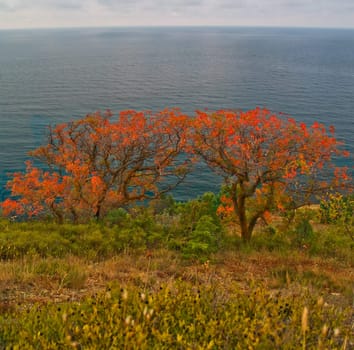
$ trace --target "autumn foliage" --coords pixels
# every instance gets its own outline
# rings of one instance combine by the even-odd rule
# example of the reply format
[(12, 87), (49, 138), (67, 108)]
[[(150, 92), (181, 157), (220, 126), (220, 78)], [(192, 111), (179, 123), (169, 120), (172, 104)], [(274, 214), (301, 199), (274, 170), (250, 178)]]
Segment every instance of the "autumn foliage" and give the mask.
[(212, 169), (224, 177), (225, 188), (219, 213), (225, 216), (232, 215), (240, 226), (242, 238), (246, 241), (250, 240), (254, 228), (259, 219), (269, 220), (271, 212), (275, 209), (295, 208), (307, 203), (314, 199), (314, 195), (319, 195), (345, 185), (349, 179), (345, 168), (334, 168), (331, 162), (334, 156), (348, 156), (347, 152), (340, 151), (340, 144), (333, 136), (334, 129), (330, 128), (329, 134), (323, 125), (316, 123), (309, 127), (292, 119), (283, 119), (267, 110), (259, 108), (245, 112), (221, 111), (210, 113), (198, 111), (191, 128), (192, 148)]
[(7, 199), (2, 205), (4, 215), (16, 214), (32, 216), (47, 214), (53, 215), (59, 222), (68, 219), (77, 222), (92, 217), (100, 218), (109, 210), (116, 207), (122, 207), (136, 201), (153, 198), (171, 189), (183, 180), (187, 172), (187, 164), (177, 158), (184, 146), (187, 117), (174, 110), (166, 110), (156, 114), (132, 111), (122, 111), (117, 119), (109, 112), (104, 115), (100, 113), (89, 115), (78, 121), (62, 124), (50, 129), (48, 143), (29, 154), (44, 163), (49, 170), (45, 171), (35, 167), (28, 161), (26, 173), (15, 173), (8, 185), (16, 199)]
[[(333, 136), (333, 127), (328, 132), (322, 124), (315, 123), (311, 126), (258, 108), (250, 111), (237, 111), (197, 112), (192, 119), (175, 110), (165, 110), (156, 114), (146, 112), (124, 111), (116, 118), (109, 112), (105, 114), (97, 113), (74, 122), (62, 124), (50, 129), (48, 143), (31, 152), (31, 156), (43, 163), (47, 170), (39, 169), (28, 161), (26, 173), (15, 173), (7, 185), (13, 196), (1, 204), (5, 215), (14, 214), (32, 216), (50, 214), (59, 221), (70, 220), (77, 222), (92, 217), (101, 218), (113, 208), (126, 206), (136, 201), (154, 198), (178, 185), (183, 180), (190, 169), (187, 162), (181, 159), (197, 157), (225, 179), (221, 206), (218, 211), (221, 216), (232, 217), (239, 226), (243, 240), (250, 240), (255, 226), (259, 220), (269, 221), (272, 211), (298, 207), (313, 200), (315, 196), (346, 185), (350, 181), (346, 168), (335, 168), (332, 163), (333, 156), (348, 156), (346, 152), (340, 150), (341, 145)], [(179, 157), (183, 153), (189, 153), (190, 157)]]

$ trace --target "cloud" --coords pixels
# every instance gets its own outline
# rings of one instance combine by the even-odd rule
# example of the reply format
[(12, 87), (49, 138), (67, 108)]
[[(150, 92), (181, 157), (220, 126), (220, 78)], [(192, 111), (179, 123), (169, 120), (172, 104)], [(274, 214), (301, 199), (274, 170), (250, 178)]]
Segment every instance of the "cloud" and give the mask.
[(190, 8), (195, 8), (204, 9), (206, 1), (204, 0), (168, 0), (170, 1), (162, 0), (122, 0), (118, 2), (113, 0), (97, 0), (97, 3), (103, 7), (110, 10), (119, 10), (129, 8), (134, 8), (140, 12), (146, 11), (150, 12), (154, 11), (156, 14), (164, 12), (179, 10), (180, 11), (188, 10)]
[(109, 0), (94, 0), (96, 3), (91, 6), (97, 11), (102, 11), (102, 13), (115, 13), (120, 14), (125, 17), (131, 15), (136, 19), (138, 15), (144, 22), (151, 20), (152, 25), (165, 20), (167, 24), (172, 24), (169, 19), (170, 18), (183, 17), (188, 20), (188, 19), (193, 20), (193, 18), (206, 15), (208, 12), (208, 0), (123, 0), (119, 1)]
[(12, 12), (24, 8), (29, 6), (26, 6), (26, 2), (23, 0), (0, 0), (0, 11), (5, 11)]
[(80, 9), (84, 7), (85, 2), (81, 0), (36, 0), (35, 3), (38, 7), (42, 8), (55, 9)]
[(0, 0), (0, 10), (7, 11), (22, 11), (26, 10), (33, 11), (51, 10), (70, 9), (79, 9), (84, 7), (85, 1), (79, 0), (34, 0), (30, 1), (22, 0)]
[[(354, 0), (348, 0), (0, 0), (0, 28), (9, 27), (32, 26), (37, 23), (47, 26), (132, 25), (270, 25), (301, 26), (354, 26)], [(44, 17), (48, 22), (42, 22)]]
[(265, 0), (212, 0), (211, 3), (215, 9), (226, 9), (232, 11), (232, 10), (247, 9), (257, 11), (261, 10), (266, 12), (279, 11), (286, 12), (290, 14), (295, 11), (296, 12), (306, 14), (313, 13), (317, 11), (328, 10), (334, 10), (338, 12), (343, 12), (349, 9), (354, 9), (354, 0)]
[(116, 8), (121, 6), (125, 6), (127, 4), (133, 4), (141, 6), (143, 8), (147, 6), (155, 7), (157, 9), (161, 7), (170, 7), (199, 6), (203, 6), (206, 2), (206, 0), (166, 0), (120, 0), (119, 2), (115, 0), (96, 0), (100, 4), (112, 8)]

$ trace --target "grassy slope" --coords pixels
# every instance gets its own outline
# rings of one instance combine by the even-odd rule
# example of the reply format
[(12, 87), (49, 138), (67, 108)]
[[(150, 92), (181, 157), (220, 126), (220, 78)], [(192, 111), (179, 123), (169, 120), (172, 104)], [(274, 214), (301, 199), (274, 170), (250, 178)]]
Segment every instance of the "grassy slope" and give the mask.
[[(186, 309), (167, 311), (156, 321), (169, 335), (154, 334), (150, 325), (143, 323), (139, 329), (144, 340), (140, 348), (150, 348), (152, 343), (158, 348), (165, 342), (172, 348), (196, 348), (245, 347), (265, 349), (278, 348), (299, 348), (305, 344), (308, 348), (329, 348), (348, 349), (354, 344), (350, 334), (350, 308), (353, 298), (353, 272), (352, 243), (349, 237), (338, 233), (338, 227), (328, 227), (314, 223), (315, 235), (302, 242), (290, 232), (288, 236), (267, 233), (255, 237), (251, 246), (242, 246), (239, 240), (232, 237), (224, 236), (217, 253), (211, 253), (200, 261), (193, 256), (188, 260), (184, 259), (179, 246), (174, 244), (172, 249), (168, 242), (158, 240), (151, 244), (151, 232), (145, 237), (139, 230), (127, 232), (140, 232), (138, 237), (133, 245), (117, 245), (116, 241), (126, 239), (126, 227), (118, 229), (125, 231), (125, 235), (116, 237), (112, 228), (95, 224), (77, 226), (34, 223), (12, 223), (2, 220), (0, 238), (2, 259), (0, 263), (0, 348), (15, 345), (9, 339), (17, 339), (17, 335), (6, 333), (11, 330), (28, 329), (20, 348), (25, 344), (36, 344), (35, 332), (42, 332), (45, 340), (40, 348), (56, 348), (55, 342), (63, 341), (62, 348), (80, 347), (95, 348), (97, 344), (84, 341), (84, 323), (80, 325), (76, 340), (71, 339), (75, 321), (59, 334), (53, 334), (44, 325), (58, 321), (58, 313), (54, 312), (50, 318), (43, 319), (37, 307), (52, 308), (52, 304), (85, 309), (88, 298), (97, 293), (106, 293), (107, 289), (119, 290), (125, 288), (161, 298), (160, 288), (178, 289), (182, 282), (182, 290), (195, 291), (197, 287), (207, 294), (212, 287), (214, 295), (223, 295), (221, 305), (214, 311), (222, 313), (218, 316), (240, 324), (234, 328), (228, 328), (227, 342), (218, 327), (212, 335), (215, 339), (214, 344), (202, 335), (197, 339), (187, 331), (179, 330), (179, 325), (165, 321), (175, 317), (187, 317), (192, 299), (184, 300), (182, 294), (180, 302)], [(259, 319), (254, 326), (260, 328), (258, 339), (250, 337), (242, 343), (232, 336), (238, 327), (244, 328), (251, 322), (244, 309), (237, 320), (220, 312), (234, 307), (233, 297), (238, 294), (244, 304), (254, 292), (257, 303), (261, 304)], [(268, 321), (267, 314), (279, 309), (274, 300), (269, 301), (265, 295), (278, 299), (291, 306), (294, 313), (288, 326), (290, 334), (282, 334), (278, 340), (269, 340), (266, 336), (269, 325), (263, 327), (262, 312)], [(302, 333), (301, 318), (305, 306), (310, 308), (311, 323), (310, 331)], [(213, 298), (205, 300), (199, 311), (200, 315), (212, 314)], [(140, 226), (157, 234), (167, 233), (139, 221)], [(167, 309), (173, 300), (167, 296), (160, 300)], [(137, 340), (133, 337), (124, 345), (131, 349)], [(115, 333), (113, 325), (109, 331), (119, 339), (127, 335)], [(110, 313), (103, 313), (103, 322), (108, 321)], [(36, 328), (32, 325), (35, 318), (41, 320)], [(211, 328), (210, 323), (205, 323), (199, 327)], [(91, 320), (89, 325), (102, 329)], [(315, 309), (319, 305), (327, 312)], [(267, 305), (272, 305), (272, 309), (267, 311)], [(335, 334), (340, 328), (341, 336)], [(108, 307), (103, 300), (102, 304), (106, 309)], [(19, 311), (22, 316), (16, 321)], [(127, 317), (126, 313), (116, 317)], [(330, 327), (331, 331), (325, 331), (325, 327)]]

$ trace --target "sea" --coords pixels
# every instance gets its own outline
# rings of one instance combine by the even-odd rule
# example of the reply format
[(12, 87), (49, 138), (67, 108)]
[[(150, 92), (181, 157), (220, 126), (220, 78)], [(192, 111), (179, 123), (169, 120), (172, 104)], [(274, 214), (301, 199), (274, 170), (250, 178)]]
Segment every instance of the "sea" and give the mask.
[[(336, 137), (345, 143), (345, 148), (351, 152), (351, 157), (337, 163), (353, 168), (354, 138), (354, 29), (261, 28), (241, 27), (129, 27), (123, 28), (94, 28), (15, 30), (0, 30), (0, 201), (10, 195), (5, 186), (12, 172), (24, 170), (24, 162), (29, 159), (28, 152), (46, 142), (48, 126), (81, 118), (94, 111), (110, 109), (116, 113), (125, 109), (147, 110), (158, 111), (168, 107), (177, 107), (187, 114), (199, 109), (251, 109), (259, 106), (287, 114), (297, 120), (312, 123), (316, 121), (336, 127)], [(198, 196), (207, 191), (218, 191), (222, 180), (200, 163), (183, 185), (174, 191), (174, 195), (179, 201)]]

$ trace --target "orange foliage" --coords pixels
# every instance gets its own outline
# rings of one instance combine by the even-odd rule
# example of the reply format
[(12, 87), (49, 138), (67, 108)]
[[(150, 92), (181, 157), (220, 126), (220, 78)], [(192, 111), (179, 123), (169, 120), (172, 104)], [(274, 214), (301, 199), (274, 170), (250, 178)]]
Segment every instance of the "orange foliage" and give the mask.
[(93, 217), (99, 218), (112, 208), (125, 206), (131, 202), (155, 197), (172, 188), (184, 179), (187, 172), (187, 164), (177, 158), (184, 146), (187, 117), (174, 110), (165, 110), (157, 114), (147, 112), (125, 111), (121, 112), (117, 119), (113, 119), (110, 112), (105, 115), (96, 113), (74, 122), (59, 125), (50, 130), (48, 144), (33, 151), (31, 155), (50, 167), (51, 172), (44, 172), (28, 164), (26, 174), (16, 173), (8, 185), (17, 200), (7, 200), (2, 205), (5, 215), (16, 214), (26, 214), (30, 216), (49, 213), (53, 215), (60, 221), (67, 219), (78, 221)]
[[(348, 156), (347, 152), (340, 151), (340, 144), (333, 136), (328, 134), (324, 126), (316, 122), (309, 128), (303, 123), (297, 123), (292, 119), (282, 119), (268, 110), (257, 108), (246, 112), (238, 111), (218, 111), (213, 113), (197, 112), (190, 132), (191, 148), (197, 154), (215, 171), (224, 176), (228, 198), (223, 197), (222, 206), (218, 211), (224, 215), (229, 212), (237, 216), (243, 238), (249, 240), (255, 225), (259, 218), (269, 217), (269, 211), (274, 208), (285, 208), (291, 205), (298, 206), (311, 199), (313, 195), (326, 191), (335, 186), (340, 186), (350, 180), (345, 168), (335, 171), (332, 180), (327, 182), (319, 181), (326, 170), (326, 178), (330, 178), (328, 171), (334, 155)], [(331, 126), (330, 134), (335, 130)]]
[(104, 114), (96, 113), (77, 121), (61, 124), (50, 130), (47, 144), (34, 150), (31, 155), (45, 164), (50, 170), (41, 170), (28, 163), (26, 173), (15, 173), (8, 185), (13, 198), (3, 201), (2, 206), (4, 215), (18, 214), (31, 216), (49, 214), (61, 221), (68, 219), (75, 221), (85, 220), (90, 217), (101, 218), (110, 208), (126, 206), (132, 202), (156, 197), (172, 188), (181, 182), (189, 169), (187, 162), (181, 162), (180, 152), (188, 152), (193, 160), (197, 156), (225, 178), (225, 192), (218, 213), (223, 216), (231, 215), (237, 219), (243, 238), (248, 241), (259, 218), (269, 220), (272, 209), (285, 210), (290, 207), (294, 208), (310, 200), (313, 196), (344, 185), (351, 180), (345, 168), (335, 168), (330, 178), (333, 156), (349, 156), (348, 152), (340, 151), (340, 144), (333, 136), (334, 128), (330, 127), (329, 134), (323, 125), (316, 122), (310, 127), (293, 119), (278, 116), (268, 110), (257, 108), (249, 111), (197, 111), (194, 118), (189, 118), (176, 110), (164, 110), (156, 114), (131, 110), (121, 112), (116, 119), (110, 111)]

